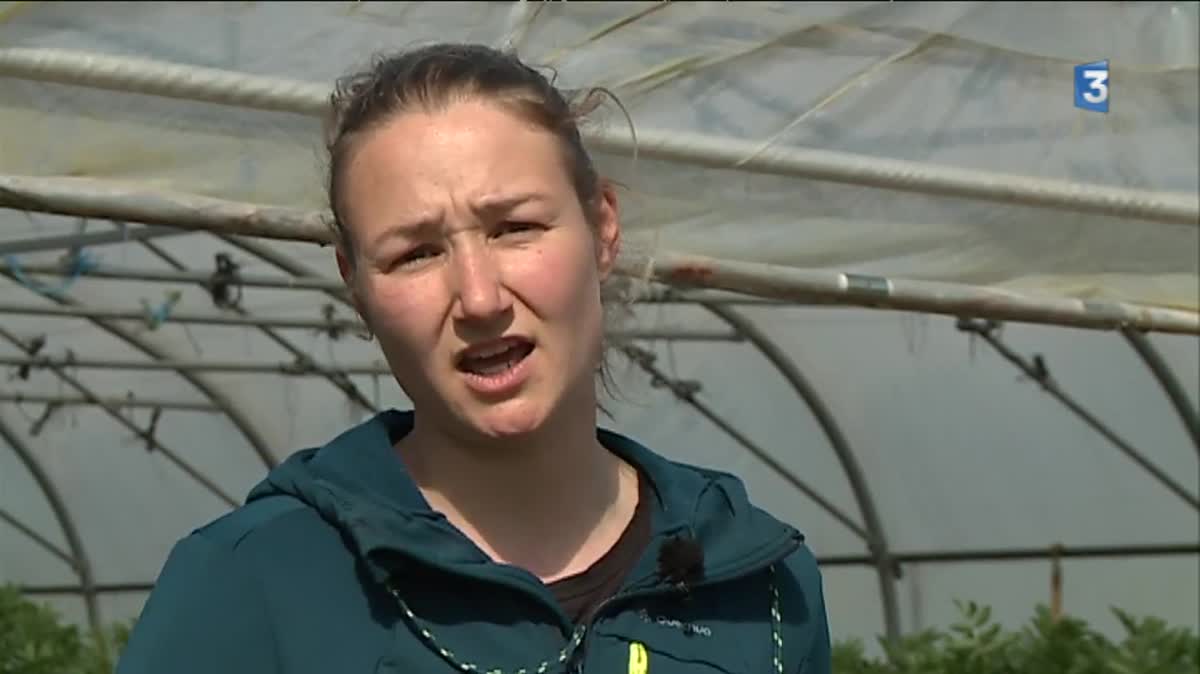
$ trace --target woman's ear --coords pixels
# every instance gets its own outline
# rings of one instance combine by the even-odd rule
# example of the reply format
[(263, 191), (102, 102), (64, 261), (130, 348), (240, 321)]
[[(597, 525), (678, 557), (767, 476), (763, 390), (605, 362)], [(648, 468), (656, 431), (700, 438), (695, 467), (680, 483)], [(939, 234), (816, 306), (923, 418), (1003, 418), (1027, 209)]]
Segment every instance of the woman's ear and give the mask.
[(597, 237), (597, 262), (601, 280), (607, 280), (614, 269), (621, 245), (621, 229), (619, 203), (614, 185), (602, 179), (598, 193), (595, 224)]

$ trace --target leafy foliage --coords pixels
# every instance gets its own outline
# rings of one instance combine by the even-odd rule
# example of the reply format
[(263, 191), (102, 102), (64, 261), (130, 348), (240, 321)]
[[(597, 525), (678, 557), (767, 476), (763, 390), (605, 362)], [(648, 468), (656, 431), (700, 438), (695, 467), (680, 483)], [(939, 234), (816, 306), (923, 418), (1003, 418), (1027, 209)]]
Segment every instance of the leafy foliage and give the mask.
[[(1113, 609), (1126, 634), (1118, 643), (1110, 640), (1079, 619), (1064, 616), (1056, 621), (1045, 606), (1038, 606), (1032, 619), (1018, 630), (1007, 630), (992, 620), (990, 608), (971, 602), (958, 604), (962, 619), (945, 630), (927, 630), (906, 636), (894, 646), (881, 641), (884, 656), (870, 659), (861, 640), (840, 641), (834, 648), (834, 674), (1195, 674), (1200, 671), (1200, 636), (1186, 628), (1171, 627), (1157, 617), (1139, 619), (1119, 609)], [(102, 635), (85, 634), (76, 627), (62, 624), (58, 615), (48, 607), (25, 599), (14, 589), (0, 586), (0, 674), (112, 674), (116, 656), (129, 638), (130, 624), (115, 624)]]
[(51, 607), (25, 599), (12, 587), (0, 586), (0, 674), (111, 674), (115, 665), (115, 655), (127, 640), (130, 626), (117, 623), (100, 635), (85, 633), (75, 626), (62, 623), (59, 615)]
[(1186, 628), (1171, 627), (1159, 618), (1138, 619), (1119, 609), (1112, 609), (1126, 632), (1120, 642), (1113, 642), (1081, 620), (1065, 616), (1055, 621), (1046, 607), (1040, 605), (1031, 620), (1019, 630), (1009, 632), (992, 620), (990, 608), (970, 602), (958, 604), (962, 619), (947, 630), (927, 630), (907, 636), (895, 644), (880, 642), (885, 655), (879, 659), (867, 658), (861, 641), (852, 640), (836, 645), (834, 655), (834, 674), (1196, 674), (1200, 669), (1200, 637)]

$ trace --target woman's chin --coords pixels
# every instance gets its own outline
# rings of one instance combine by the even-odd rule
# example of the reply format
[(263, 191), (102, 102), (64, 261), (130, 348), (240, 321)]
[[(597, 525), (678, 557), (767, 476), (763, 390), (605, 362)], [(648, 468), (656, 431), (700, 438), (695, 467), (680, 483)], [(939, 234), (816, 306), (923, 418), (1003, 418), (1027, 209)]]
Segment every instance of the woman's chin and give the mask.
[(544, 407), (530, 400), (515, 399), (489, 405), (480, 406), (471, 411), (469, 422), (482, 436), (498, 439), (526, 437), (535, 433), (545, 426), (548, 416)]

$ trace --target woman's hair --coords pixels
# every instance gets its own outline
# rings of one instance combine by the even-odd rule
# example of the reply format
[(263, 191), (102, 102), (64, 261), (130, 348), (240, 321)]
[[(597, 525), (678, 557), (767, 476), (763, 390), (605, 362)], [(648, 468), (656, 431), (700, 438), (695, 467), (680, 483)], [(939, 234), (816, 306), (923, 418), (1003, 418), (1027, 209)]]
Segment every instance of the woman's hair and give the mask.
[[(579, 127), (588, 114), (597, 108), (604, 95), (614, 98), (610, 92), (599, 88), (563, 92), (541, 73), (525, 64), (517, 55), (482, 45), (441, 43), (392, 54), (375, 56), (367, 68), (339, 79), (332, 95), (325, 141), (329, 155), (328, 196), (333, 226), (339, 243), (353, 268), (357, 251), (342, 214), (346, 211), (341, 200), (341, 182), (346, 162), (357, 139), (403, 113), (438, 111), (465, 100), (486, 100), (501, 106), (558, 137), (576, 194), (589, 224), (595, 226), (599, 207), (601, 179), (583, 142)], [(606, 340), (598, 375), (606, 392), (613, 393), (613, 383), (608, 367), (609, 351)], [(605, 288), (606, 317), (613, 318), (609, 303), (621, 293)]]

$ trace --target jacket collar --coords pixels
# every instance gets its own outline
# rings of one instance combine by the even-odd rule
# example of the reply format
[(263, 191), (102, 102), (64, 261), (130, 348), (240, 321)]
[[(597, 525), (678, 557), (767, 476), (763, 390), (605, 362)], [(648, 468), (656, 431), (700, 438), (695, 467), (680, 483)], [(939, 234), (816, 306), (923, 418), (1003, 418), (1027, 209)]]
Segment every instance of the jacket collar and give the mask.
[[(431, 508), (394, 451), (394, 444), (413, 428), (413, 413), (389, 409), (344, 432), (322, 448), (299, 451), (277, 467), (249, 494), (248, 501), (285, 493), (302, 501), (344, 533), (377, 582), (385, 582), (395, 571), (397, 559), (413, 560), (457, 574), (527, 584), (532, 575), (510, 567), (495, 564), (441, 514)], [(655, 453), (634, 440), (611, 430), (597, 429), (601, 444), (641, 471), (650, 484), (656, 497), (653, 518), (656, 546), (669, 536), (690, 538), (702, 546), (707, 577), (730, 576), (759, 567), (765, 557), (786, 555), (802, 541), (800, 533), (751, 505), (741, 481), (729, 474), (675, 463)]]

